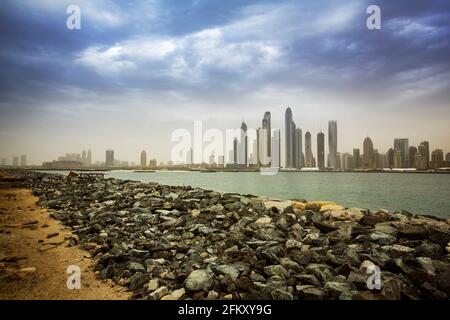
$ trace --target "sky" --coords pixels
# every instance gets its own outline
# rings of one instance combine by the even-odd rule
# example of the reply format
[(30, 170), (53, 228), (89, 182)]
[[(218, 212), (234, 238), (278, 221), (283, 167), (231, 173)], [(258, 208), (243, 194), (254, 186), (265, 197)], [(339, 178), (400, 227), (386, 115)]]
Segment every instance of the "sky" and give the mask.
[[(239, 127), (243, 119), (250, 128), (259, 128), (265, 111), (272, 113), (272, 128), (280, 128), (284, 142), (284, 111), (290, 106), (297, 126), (312, 133), (314, 154), (316, 147), (316, 134), (321, 130), (327, 134), (328, 120), (338, 120), (338, 152), (351, 152), (353, 148), (362, 148), (364, 137), (369, 136), (380, 153), (393, 146), (393, 138), (408, 137), (412, 146), (428, 139), (431, 149), (440, 148), (450, 153), (450, 2), (446, 0), (411, 1), (318, 0), (310, 1), (248, 0), (148, 0), (144, 1), (80, 0), (3, 0), (0, 6), (0, 158), (7, 158), (10, 164), (13, 155), (27, 154), (29, 163), (36, 164), (55, 159), (60, 155), (91, 149), (94, 161), (104, 161), (106, 148), (113, 148), (117, 159), (138, 163), (141, 150), (146, 149), (149, 158), (168, 161), (174, 144), (170, 134), (179, 127), (193, 131), (194, 121), (203, 121), (203, 128), (231, 129)], [(74, 4), (81, 8), (81, 30), (70, 30), (66, 27), (67, 7)], [(377, 4), (381, 10), (381, 30), (369, 30), (366, 25), (368, 5)]]

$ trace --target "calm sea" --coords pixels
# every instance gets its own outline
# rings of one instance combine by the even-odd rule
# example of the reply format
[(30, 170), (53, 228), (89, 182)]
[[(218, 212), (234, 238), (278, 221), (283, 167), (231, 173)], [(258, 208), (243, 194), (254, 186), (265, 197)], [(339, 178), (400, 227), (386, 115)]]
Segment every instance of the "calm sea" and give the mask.
[[(373, 210), (381, 208), (391, 210), (403, 209), (413, 213), (434, 215), (442, 217), (450, 217), (450, 174), (378, 173), (363, 173), (281, 172), (272, 176), (265, 176), (255, 172), (222, 172), (208, 173), (177, 171), (157, 171), (153, 173), (144, 173), (121, 170), (106, 172), (106, 177), (147, 182), (152, 181), (169, 185), (188, 185), (217, 191), (258, 195), (284, 199), (326, 200), (333, 201), (347, 207), (369, 208)], [(57, 171), (45, 171), (54, 173)]]

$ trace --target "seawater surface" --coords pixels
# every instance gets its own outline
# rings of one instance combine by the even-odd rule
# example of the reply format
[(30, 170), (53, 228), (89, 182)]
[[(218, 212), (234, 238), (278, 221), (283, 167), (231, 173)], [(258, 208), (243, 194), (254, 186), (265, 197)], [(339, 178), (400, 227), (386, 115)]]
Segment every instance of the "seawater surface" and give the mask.
[[(272, 176), (266, 176), (256, 172), (222, 172), (204, 173), (193, 171), (159, 171), (146, 173), (123, 170), (114, 170), (106, 173), (105, 177), (146, 182), (156, 182), (169, 185), (181, 185), (197, 187), (218, 191), (265, 196), (276, 198), (287, 199), (327, 200), (336, 202), (347, 207), (368, 208), (372, 210), (380, 209), (397, 210), (403, 209), (413, 213), (433, 215), (443, 217), (450, 217), (450, 174), (383, 173), (338, 173), (316, 172), (280, 172)], [(46, 172), (67, 174), (69, 171), (42, 171)]]

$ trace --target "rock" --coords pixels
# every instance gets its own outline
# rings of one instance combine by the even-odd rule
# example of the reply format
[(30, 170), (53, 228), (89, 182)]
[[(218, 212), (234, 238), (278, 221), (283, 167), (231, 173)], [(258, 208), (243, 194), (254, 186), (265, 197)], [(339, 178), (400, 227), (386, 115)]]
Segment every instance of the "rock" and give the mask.
[(302, 286), (298, 285), (296, 286), (296, 290), (298, 293), (300, 298), (308, 300), (323, 300), (325, 295), (325, 293), (321, 288), (310, 285), (304, 285)]
[(393, 236), (382, 232), (376, 231), (375, 231), (370, 234), (370, 238), (372, 241), (377, 243), (381, 245), (387, 245), (392, 244), (396, 242), (396, 238)]
[(278, 276), (284, 279), (288, 278), (289, 274), (288, 272), (283, 266), (279, 265), (270, 265), (272, 266), (268, 266), (264, 267), (264, 273), (269, 276)]
[(398, 279), (394, 278), (389, 278), (391, 279), (384, 280), (382, 281), (381, 294), (383, 296), (387, 299), (390, 300), (400, 300), (401, 296), (401, 283)]
[(350, 271), (350, 272), (347, 278), (347, 281), (353, 284), (357, 289), (362, 290), (367, 288), (367, 275), (364, 276), (360, 274), (353, 271)]
[(233, 299), (233, 295), (232, 294), (228, 294), (223, 297), (225, 301), (226, 300), (232, 300)]
[(159, 279), (151, 279), (148, 283), (147, 289), (149, 290), (147, 291), (154, 291), (159, 288)]
[(145, 266), (139, 263), (135, 262), (128, 262), (127, 267), (127, 269), (135, 273), (136, 272), (138, 272), (145, 273), (147, 270)]
[(368, 274), (369, 272), (373, 272), (377, 267), (372, 261), (366, 260), (364, 261), (363, 261), (359, 269), (362, 274)]
[(260, 218), (254, 222), (258, 225), (267, 225), (271, 223), (272, 221), (273, 220), (269, 217), (265, 216), (265, 217)]
[(184, 284), (186, 289), (189, 291), (201, 291), (199, 290), (207, 291), (211, 287), (213, 279), (213, 274), (211, 270), (207, 269), (198, 269), (200, 270), (196, 270), (192, 271), (186, 279)]
[(337, 213), (342, 211), (343, 209), (344, 211), (344, 207), (341, 206), (336, 204), (326, 204), (321, 206), (319, 211), (322, 213), (329, 211), (335, 211)]
[(436, 280), (436, 281), (438, 288), (444, 292), (450, 297), (450, 270), (446, 270), (448, 271), (441, 272), (437, 275)]
[(328, 217), (334, 220), (341, 220), (360, 221), (364, 216), (360, 209), (352, 208), (344, 210), (345, 209), (332, 208), (334, 209), (330, 209), (324, 214)]
[(212, 290), (213, 291), (209, 291), (207, 296), (207, 300), (215, 300), (219, 298), (219, 294), (216, 292)]
[(315, 264), (314, 263), (307, 265), (305, 269), (309, 273), (315, 275), (318, 280), (322, 283), (326, 283), (328, 281), (332, 278), (334, 274), (333, 273), (332, 268), (327, 265), (323, 264)]
[(387, 251), (388, 251), (391, 257), (396, 258), (401, 257), (407, 255), (414, 255), (415, 253), (415, 249), (409, 247), (396, 244), (395, 244), (391, 246), (382, 247)]
[(276, 289), (272, 291), (271, 294), (272, 299), (277, 300), (293, 300), (293, 298), (292, 294), (283, 290), (279, 289)]
[(302, 247), (302, 243), (296, 240), (292, 239), (288, 239), (285, 244), (286, 248), (289, 249), (301, 249)]
[(417, 255), (433, 258), (438, 257), (443, 253), (442, 247), (440, 245), (435, 243), (428, 240), (424, 240), (416, 249)]
[[(165, 297), (168, 293), (168, 288), (164, 286), (162, 286), (151, 293), (149, 294), (148, 299), (151, 300), (161, 300), (161, 298)], [(167, 299), (170, 300), (172, 299)]]
[(223, 264), (225, 265), (220, 265), (211, 267), (213, 271), (217, 274), (222, 275), (228, 275), (235, 281), (239, 276), (239, 271), (233, 266)]
[(337, 300), (342, 293), (351, 291), (353, 288), (350, 284), (346, 283), (336, 282), (331, 282), (331, 281), (325, 283), (324, 289), (327, 293), (329, 295), (327, 296)]
[(182, 289), (174, 290), (172, 293), (161, 298), (161, 300), (180, 300), (184, 296), (186, 292), (184, 288), (180, 288)]
[(135, 291), (143, 287), (143, 286), (148, 280), (148, 276), (140, 272), (136, 272), (130, 279), (130, 280), (128, 288), (131, 291)]
[(404, 237), (410, 239), (423, 239), (427, 238), (428, 234), (427, 230), (423, 226), (419, 226), (409, 225), (407, 224), (402, 226), (399, 230), (399, 232), (398, 236), (400, 237)]

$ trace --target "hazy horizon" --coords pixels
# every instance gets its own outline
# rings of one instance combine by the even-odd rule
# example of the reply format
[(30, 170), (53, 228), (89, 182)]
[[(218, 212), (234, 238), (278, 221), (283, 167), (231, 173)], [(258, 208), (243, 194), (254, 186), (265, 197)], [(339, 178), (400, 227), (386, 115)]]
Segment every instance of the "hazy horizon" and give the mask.
[[(29, 164), (41, 164), (68, 153), (80, 153), (84, 149), (92, 149), (93, 161), (105, 161), (105, 149), (112, 148), (117, 159), (139, 163), (140, 151), (147, 150), (147, 158), (167, 162), (170, 157), (172, 131), (178, 128), (193, 129), (194, 121), (202, 120), (204, 128), (237, 129), (244, 119), (249, 128), (259, 128), (265, 111), (271, 111), (273, 129), (281, 130), (282, 160), (284, 164), (284, 115), (286, 107), (291, 107), (296, 125), (313, 136), (313, 152), (316, 157), (316, 136), (320, 130), (325, 133), (326, 155), (328, 151), (328, 120), (338, 120), (338, 151), (342, 153), (361, 147), (365, 137), (370, 136), (376, 149), (383, 153), (393, 146), (393, 138), (409, 138), (409, 145), (417, 146), (423, 140), (430, 141), (430, 151), (438, 148), (450, 153), (450, 3), (445, 1), (307, 1), (303, 2), (266, 0), (252, 1), (140, 1), (44, 1), (6, 0), (0, 12), (0, 159), (27, 154)], [(366, 28), (367, 8), (372, 3), (381, 7), (382, 30), (370, 30)], [(66, 7), (75, 3), (81, 7), (81, 30), (68, 30)]]

